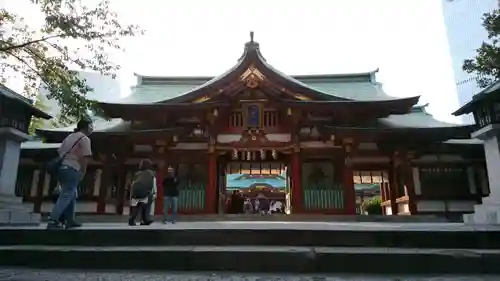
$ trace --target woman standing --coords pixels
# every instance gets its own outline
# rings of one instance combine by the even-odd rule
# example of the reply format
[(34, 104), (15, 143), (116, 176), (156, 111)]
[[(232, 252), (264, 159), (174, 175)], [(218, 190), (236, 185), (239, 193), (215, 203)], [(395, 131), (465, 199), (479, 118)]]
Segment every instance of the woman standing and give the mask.
[(134, 177), (131, 187), (131, 196), (130, 209), (131, 207), (129, 222), (128, 224), (132, 226), (136, 225), (135, 220), (140, 212), (141, 218), (141, 225), (150, 225), (152, 222), (147, 214), (148, 210), (148, 200), (154, 200), (157, 191), (156, 184), (156, 179), (155, 174), (153, 170), (153, 165), (152, 161), (148, 159), (145, 159), (140, 162), (139, 166), (139, 170)]

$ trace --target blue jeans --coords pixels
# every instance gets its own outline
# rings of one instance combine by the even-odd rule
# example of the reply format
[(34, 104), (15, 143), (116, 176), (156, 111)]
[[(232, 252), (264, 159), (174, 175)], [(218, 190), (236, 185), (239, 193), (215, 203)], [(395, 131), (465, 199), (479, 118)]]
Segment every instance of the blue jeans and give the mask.
[(60, 169), (58, 175), (58, 180), (61, 186), (61, 190), (57, 201), (54, 206), (50, 216), (52, 220), (58, 221), (61, 215), (64, 213), (66, 221), (74, 221), (75, 217), (75, 208), (77, 189), (79, 183), (81, 178), (81, 173), (75, 169), (69, 166), (63, 165)]
[(164, 197), (164, 211), (163, 209), (164, 215), (164, 220), (167, 221), (168, 221), (169, 214), (168, 213), (169, 209), (171, 209), (172, 221), (174, 221), (176, 220), (178, 204), (178, 197)]

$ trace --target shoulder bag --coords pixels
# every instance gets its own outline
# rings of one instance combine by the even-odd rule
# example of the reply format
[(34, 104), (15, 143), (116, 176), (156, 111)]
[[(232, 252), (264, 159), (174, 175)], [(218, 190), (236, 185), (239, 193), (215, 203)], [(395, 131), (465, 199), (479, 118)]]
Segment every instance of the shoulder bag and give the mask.
[(59, 156), (45, 163), (44, 167), (46, 172), (52, 176), (57, 176), (58, 172), (62, 165), (63, 161), (69, 152), (78, 144), (81, 139), (85, 137), (86, 136), (82, 136), (74, 143), (70, 149), (61, 156)]

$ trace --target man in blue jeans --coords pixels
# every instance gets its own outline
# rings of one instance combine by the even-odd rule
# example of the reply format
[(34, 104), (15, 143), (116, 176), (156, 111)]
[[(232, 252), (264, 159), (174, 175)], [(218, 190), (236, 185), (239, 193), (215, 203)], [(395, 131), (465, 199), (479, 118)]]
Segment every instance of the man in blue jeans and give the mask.
[(178, 181), (175, 176), (174, 171), (172, 167), (168, 167), (167, 174), (164, 179), (162, 183), (164, 192), (164, 211), (163, 209), (164, 215), (163, 220), (165, 224), (169, 221), (168, 219), (169, 217), (168, 212), (170, 208), (172, 217), (171, 222), (174, 223), (176, 222), (176, 218), (178, 205), (178, 198), (179, 194), (178, 185)]
[(60, 193), (51, 213), (49, 222), (46, 228), (63, 228), (60, 219), (64, 212), (65, 220), (64, 228), (68, 229), (80, 226), (75, 220), (75, 207), (78, 185), (85, 175), (88, 161), (90, 160), (92, 155), (90, 139), (88, 137), (93, 131), (93, 125), (91, 120), (82, 119), (78, 123), (75, 132), (66, 137), (58, 150), (59, 157), (63, 160), (58, 172), (58, 181), (61, 187)]

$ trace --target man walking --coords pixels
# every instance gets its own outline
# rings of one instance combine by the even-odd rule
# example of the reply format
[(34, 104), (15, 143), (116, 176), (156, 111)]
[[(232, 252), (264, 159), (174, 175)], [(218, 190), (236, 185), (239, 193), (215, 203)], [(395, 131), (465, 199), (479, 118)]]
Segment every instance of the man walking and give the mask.
[(178, 201), (179, 192), (178, 188), (178, 181), (175, 175), (172, 167), (168, 167), (166, 176), (163, 181), (164, 199), (164, 215), (163, 219), (165, 224), (168, 223), (169, 213), (169, 208), (171, 213), (172, 218), (170, 221), (175, 224), (177, 215)]
[(58, 169), (57, 173), (57, 178), (61, 188), (58, 199), (54, 206), (50, 216), (50, 221), (46, 228), (62, 228), (61, 217), (64, 213), (65, 219), (65, 228), (73, 228), (81, 225), (75, 221), (75, 204), (77, 193), (77, 188), (80, 182), (83, 178), (86, 172), (88, 161), (92, 158), (91, 142), (89, 138), (93, 131), (93, 125), (91, 120), (82, 119), (78, 122), (77, 127), (74, 132), (65, 138), (57, 152), (61, 160), (61, 165)]

